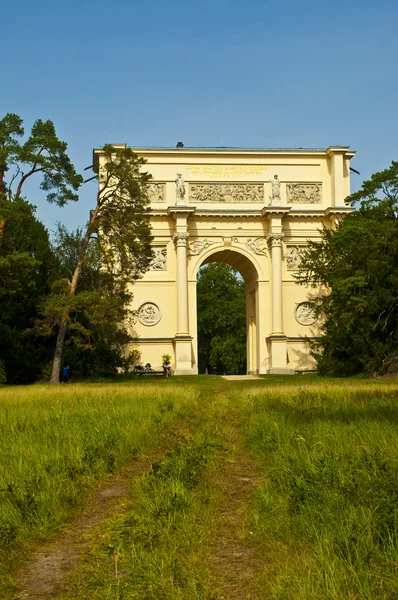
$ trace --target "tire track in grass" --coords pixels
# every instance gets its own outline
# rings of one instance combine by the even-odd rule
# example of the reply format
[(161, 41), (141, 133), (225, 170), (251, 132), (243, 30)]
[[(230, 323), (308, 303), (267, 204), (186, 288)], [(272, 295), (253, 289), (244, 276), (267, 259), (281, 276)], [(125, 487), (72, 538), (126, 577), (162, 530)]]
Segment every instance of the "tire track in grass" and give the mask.
[[(259, 600), (265, 597), (257, 582), (263, 568), (263, 561), (252, 546), (249, 525), (253, 490), (263, 481), (254, 457), (245, 449), (241, 429), (239, 408), (231, 397), (233, 386), (220, 382), (212, 389), (201, 391), (201, 404), (184, 415), (184, 420), (173, 426), (161, 448), (147, 458), (141, 456), (116, 476), (108, 478), (107, 483), (94, 493), (77, 520), (57, 538), (42, 545), (19, 578), (20, 593), (13, 598), (32, 600), (48, 600), (52, 598), (90, 598), (90, 586), (84, 583), (85, 576), (93, 576), (97, 597), (108, 597), (104, 585), (109, 590), (109, 578), (95, 577), (95, 565), (86, 567), (90, 561), (90, 548), (95, 547), (94, 537), (124, 509), (123, 502), (131, 505), (131, 483), (152, 470), (152, 464), (170, 460), (170, 451), (184, 438), (188, 441), (194, 433), (196, 441), (190, 452), (200, 449), (210, 430), (215, 442), (225, 449), (215, 454), (202, 478), (213, 489), (208, 492), (203, 488), (205, 502), (207, 497), (210, 502), (192, 513), (192, 527), (186, 530), (187, 540), (179, 540), (179, 524), (175, 532), (176, 540), (165, 541), (165, 552), (175, 544), (176, 571), (166, 594), (160, 597), (151, 586), (146, 590), (139, 580), (136, 588), (137, 568), (122, 561), (113, 587), (119, 594), (116, 584), (125, 580), (127, 597), (167, 598), (211, 600)], [(192, 489), (192, 500), (199, 501), (201, 487)], [(193, 569), (190, 581), (183, 579), (191, 567)], [(104, 570), (107, 565), (99, 561), (97, 569)], [(168, 572), (164, 572), (164, 582), (167, 587)], [(116, 534), (115, 548), (118, 542)], [(158, 553), (161, 559), (161, 547)]]
[(84, 600), (118, 598), (133, 598), (151, 600), (208, 600), (216, 598), (211, 588), (206, 549), (210, 531), (208, 515), (212, 513), (214, 495), (207, 481), (208, 466), (226, 450), (218, 445), (218, 437), (213, 435), (212, 411), (207, 398), (202, 395), (201, 401), (181, 427), (176, 444), (154, 464), (150, 473), (136, 481), (124, 505), (109, 521), (98, 528), (85, 548), (85, 555), (79, 566), (67, 578), (57, 597), (67, 600), (80, 598)]
[(253, 490), (263, 482), (263, 477), (253, 456), (245, 448), (241, 430), (239, 410), (228, 395), (220, 394), (220, 400), (225, 402), (222, 428), (223, 432), (223, 442), (230, 452), (210, 475), (210, 482), (217, 491), (219, 499), (218, 508), (214, 517), (212, 538), (209, 543), (208, 553), (210, 573), (217, 591), (217, 598), (226, 600), (263, 599), (264, 595), (257, 580), (263, 568), (263, 560), (251, 545), (251, 537), (252, 533), (249, 529), (250, 514), (253, 500)]
[[(179, 437), (179, 429), (184, 426), (178, 421), (174, 421), (165, 435), (158, 448), (151, 453), (144, 454), (138, 457), (131, 463), (123, 468), (115, 475), (108, 476), (101, 487), (91, 492), (80, 511), (79, 516), (70, 523), (55, 537), (40, 544), (38, 548), (26, 562), (16, 576), (17, 591), (13, 594), (12, 598), (24, 600), (47, 600), (54, 597), (64, 580), (80, 563), (85, 553), (86, 547), (96, 528), (111, 518), (124, 498), (128, 497), (131, 492), (132, 481), (151, 471), (152, 465), (162, 458)], [(9, 595), (3, 598), (10, 599)]]
[(150, 470), (151, 463), (149, 459), (141, 456), (132, 464), (122, 470), (117, 476), (108, 478), (107, 483), (91, 495), (78, 519), (67, 527), (60, 536), (42, 544), (40, 548), (29, 560), (17, 579), (20, 590), (16, 597), (25, 599), (46, 600), (50, 594), (54, 593), (65, 576), (80, 562), (84, 547), (91, 535), (92, 530), (110, 517), (113, 513), (120, 499), (128, 493), (131, 480)]

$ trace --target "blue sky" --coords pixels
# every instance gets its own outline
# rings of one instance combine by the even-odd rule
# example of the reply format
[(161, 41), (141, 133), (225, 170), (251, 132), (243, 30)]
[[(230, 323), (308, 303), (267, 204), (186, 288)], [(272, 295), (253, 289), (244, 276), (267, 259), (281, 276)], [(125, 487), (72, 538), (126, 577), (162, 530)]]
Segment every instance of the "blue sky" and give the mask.
[[(397, 39), (398, 1), (336, 0), (332, 2), (235, 0), (153, 0), (75, 1), (22, 0), (4, 5), (1, 12), (0, 67), (1, 79), (0, 118), (7, 112), (18, 113), (28, 130), (36, 118), (53, 119), (60, 138), (68, 142), (70, 157), (79, 170), (90, 164), (92, 149), (107, 143), (126, 143), (132, 146), (174, 146), (180, 139), (187, 146), (298, 147), (326, 147), (330, 145), (348, 145), (358, 152), (351, 165), (362, 173), (352, 176), (352, 191), (356, 190), (364, 179), (398, 159), (398, 43)], [(93, 183), (85, 185), (78, 204), (61, 209), (47, 205), (37, 185), (29, 186), (29, 200), (38, 206), (38, 216), (51, 230), (58, 219), (71, 228), (84, 224), (95, 195)]]

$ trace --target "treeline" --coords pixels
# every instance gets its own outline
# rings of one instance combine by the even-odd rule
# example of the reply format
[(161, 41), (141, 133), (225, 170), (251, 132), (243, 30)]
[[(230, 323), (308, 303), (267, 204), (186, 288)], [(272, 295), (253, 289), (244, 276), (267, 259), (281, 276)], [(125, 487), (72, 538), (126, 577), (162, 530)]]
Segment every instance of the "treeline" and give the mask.
[(311, 345), (312, 352), (317, 362), (318, 372), (325, 375), (348, 376), (360, 374), (398, 374), (398, 162), (393, 161), (389, 168), (374, 174), (369, 181), (365, 181), (359, 191), (346, 198), (356, 210), (347, 216), (333, 229), (324, 228), (321, 241), (309, 243), (302, 256), (301, 270), (297, 275), (298, 283), (315, 288), (312, 292), (314, 308), (321, 325), (321, 335), (319, 340)]
[(0, 243), (0, 378), (9, 383), (30, 383), (40, 379), (49, 380), (51, 372), (58, 328), (67, 303), (69, 312), (69, 320), (63, 355), (63, 363), (72, 365), (72, 374), (77, 377), (95, 377), (108, 376), (127, 366), (124, 351), (125, 344), (131, 341), (131, 330), (128, 326), (128, 311), (126, 307), (130, 297), (128, 291), (115, 286), (100, 269), (99, 254), (95, 240), (90, 244), (80, 278), (78, 291), (73, 300), (69, 297), (69, 281), (76, 265), (84, 233), (81, 228), (71, 233), (59, 224), (54, 240), (50, 240), (47, 230), (35, 215), (35, 208), (24, 199), (19, 198), (12, 201), (0, 199), (0, 221), (2, 225)]
[[(70, 364), (75, 377), (106, 377), (130, 366), (134, 356), (125, 356), (125, 346), (134, 337), (131, 284), (148, 269), (152, 259), (149, 208), (147, 185), (151, 176), (141, 169), (146, 162), (130, 149), (104, 145), (93, 179), (97, 179), (97, 191), (88, 223), (71, 233), (60, 224), (52, 241), (46, 229), (35, 216), (35, 208), (24, 196), (26, 182), (36, 177), (48, 201), (61, 206), (79, 199), (78, 191), (83, 182), (67, 155), (67, 144), (59, 139), (52, 121), (36, 121), (26, 137), (22, 118), (9, 112), (0, 123), (0, 382), (29, 383), (43, 378), (58, 384), (62, 365)], [(356, 209), (332, 229), (324, 228), (320, 242), (309, 241), (301, 257), (301, 267), (296, 276), (298, 283), (311, 288), (313, 306), (321, 327), (319, 339), (310, 345), (321, 375), (342, 375), (398, 373), (398, 162), (393, 162), (390, 167), (365, 181), (360, 190), (346, 199)], [(230, 372), (245, 372), (245, 285), (227, 265), (214, 264), (203, 269), (198, 276), (198, 313), (199, 363), (202, 371), (215, 367)]]
[(67, 144), (57, 137), (52, 121), (36, 121), (25, 141), (22, 118), (9, 112), (0, 123), (0, 382), (29, 383), (42, 378), (59, 383), (62, 365), (70, 363), (75, 377), (95, 377), (108, 376), (128, 367), (132, 357), (125, 356), (125, 345), (133, 339), (132, 314), (129, 308), (132, 299), (131, 283), (145, 272), (152, 259), (147, 187), (150, 175), (141, 170), (145, 162), (127, 148), (117, 148), (107, 145), (101, 151), (101, 162), (96, 168), (97, 191), (88, 223), (71, 233), (60, 224), (52, 241), (48, 232), (35, 216), (35, 207), (24, 198), (25, 183), (32, 177), (38, 178), (49, 202), (62, 206), (69, 202), (78, 200), (78, 191), (84, 180), (76, 171), (67, 154)]

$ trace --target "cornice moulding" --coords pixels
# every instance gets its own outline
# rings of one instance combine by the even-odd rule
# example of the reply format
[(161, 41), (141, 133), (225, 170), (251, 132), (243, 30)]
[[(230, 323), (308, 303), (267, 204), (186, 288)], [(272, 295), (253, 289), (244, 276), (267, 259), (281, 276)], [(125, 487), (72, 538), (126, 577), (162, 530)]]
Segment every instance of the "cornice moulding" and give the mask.
[(261, 214), (263, 216), (269, 217), (281, 215), (283, 216), (289, 213), (292, 209), (292, 207), (282, 206), (267, 206), (263, 208), (262, 207)]
[(350, 206), (343, 206), (339, 207), (338, 206), (334, 207), (329, 207), (324, 211), (324, 215), (327, 216), (334, 215), (349, 214), (355, 211), (355, 209)]
[(166, 209), (168, 215), (183, 214), (194, 214), (196, 210), (196, 208), (191, 206), (175, 205), (176, 206), (171, 206)]

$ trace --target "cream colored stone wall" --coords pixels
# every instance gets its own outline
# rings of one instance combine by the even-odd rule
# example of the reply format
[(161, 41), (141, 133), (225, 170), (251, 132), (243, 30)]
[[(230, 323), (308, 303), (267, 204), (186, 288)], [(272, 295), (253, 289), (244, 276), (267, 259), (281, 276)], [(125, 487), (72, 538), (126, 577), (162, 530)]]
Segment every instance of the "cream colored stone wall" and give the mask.
[[(161, 354), (172, 354), (172, 367), (179, 373), (197, 373), (197, 343), (196, 276), (201, 265), (214, 261), (226, 261), (239, 270), (247, 285), (247, 337), (248, 371), (259, 373), (273, 373), (312, 369), (314, 365), (305, 342), (307, 336), (316, 338), (319, 333), (316, 322), (312, 324), (307, 291), (295, 283), (294, 273), (299, 267), (299, 253), (309, 239), (318, 239), (321, 226), (333, 227), (335, 221), (351, 210), (343, 203), (349, 192), (349, 162), (353, 154), (348, 148), (332, 147), (321, 150), (145, 149), (134, 150), (147, 160), (147, 169), (153, 178), (149, 191), (151, 203), (155, 258), (153, 266), (134, 287), (134, 308), (139, 311), (136, 325), (143, 362), (149, 362), (157, 369), (161, 369)], [(94, 164), (101, 160), (101, 151), (94, 151)]]

